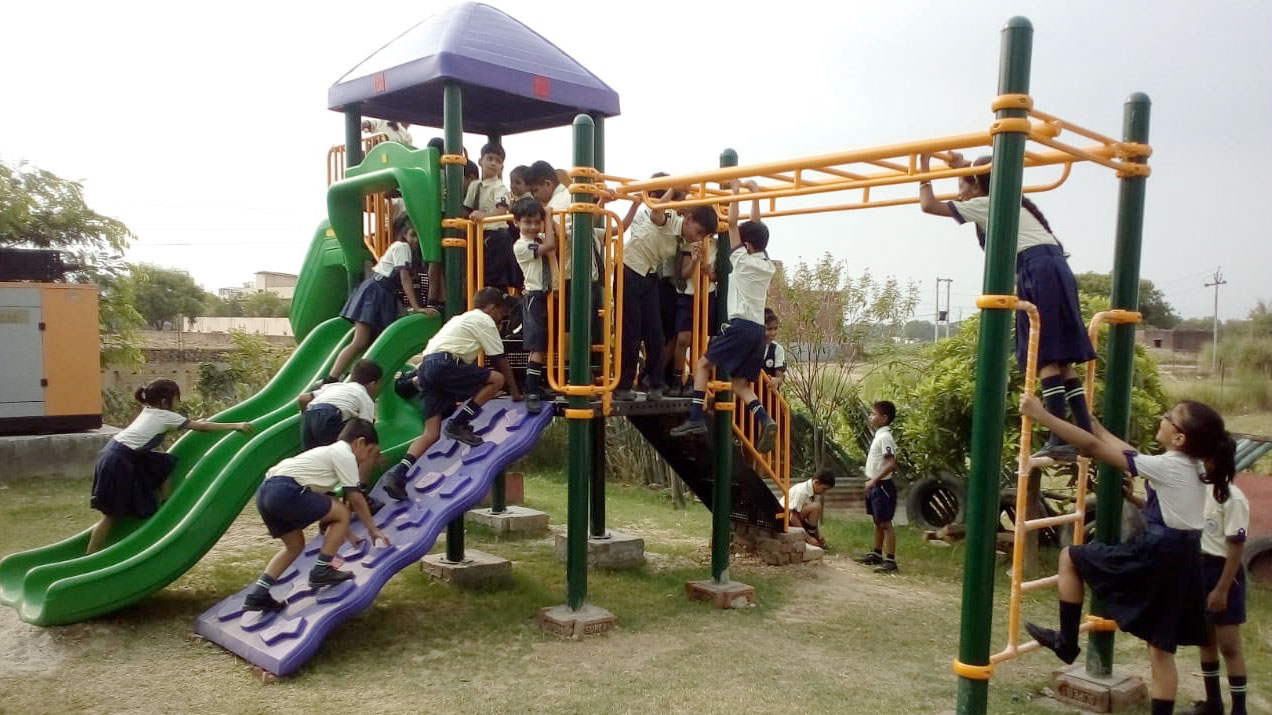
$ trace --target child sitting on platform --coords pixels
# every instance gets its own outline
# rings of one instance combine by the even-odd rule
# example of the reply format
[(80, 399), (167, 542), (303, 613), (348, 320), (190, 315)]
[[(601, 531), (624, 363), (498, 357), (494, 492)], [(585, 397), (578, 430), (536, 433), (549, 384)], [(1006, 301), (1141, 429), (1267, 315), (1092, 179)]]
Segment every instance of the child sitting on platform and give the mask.
[[(409, 446), (403, 459), (382, 476), (386, 494), (397, 500), (406, 500), (405, 477), (410, 467), (440, 438), (442, 418), (457, 413), (446, 425), (444, 435), (470, 446), (479, 446), (483, 440), (469, 424), (480, 413), (483, 405), (507, 387), (514, 400), (521, 400), (521, 395), (506, 359), (498, 325), (506, 316), (506, 297), (494, 288), (481, 288), (474, 296), (474, 309), (451, 318), (426, 345), (415, 379), (423, 399), (424, 431)], [(484, 353), (487, 360), (496, 364), (498, 371), (476, 365), (477, 356)], [(463, 405), (456, 410), (455, 404), (462, 401)]]

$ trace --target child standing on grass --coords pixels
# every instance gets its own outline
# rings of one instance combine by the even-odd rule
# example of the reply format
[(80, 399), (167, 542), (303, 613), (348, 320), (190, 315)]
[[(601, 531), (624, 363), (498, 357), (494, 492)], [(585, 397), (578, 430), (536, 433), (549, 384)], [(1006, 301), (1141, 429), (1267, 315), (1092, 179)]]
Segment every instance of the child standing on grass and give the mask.
[(523, 348), (529, 353), (526, 370), (526, 408), (529, 413), (536, 414), (540, 411), (548, 338), (548, 304), (553, 286), (552, 266), (551, 259), (557, 248), (553, 222), (550, 213), (533, 197), (517, 200), (511, 209), (520, 235), (513, 247), (524, 280), (525, 292), (522, 301), (522, 332)]
[[(515, 400), (521, 400), (521, 395), (503, 352), (503, 342), (497, 326), (506, 316), (506, 297), (494, 288), (481, 288), (474, 296), (474, 309), (451, 318), (426, 345), (415, 379), (423, 398), (424, 431), (409, 446), (403, 459), (383, 474), (386, 494), (399, 501), (406, 499), (405, 478), (410, 467), (440, 438), (442, 419), (454, 411), (456, 416), (446, 424), (444, 435), (475, 448), (483, 442), (469, 423), (480, 414), (483, 405), (507, 387)], [(477, 355), (482, 354), (497, 366), (498, 371), (476, 365)], [(462, 401), (463, 405), (456, 410), (455, 404)]]
[(380, 454), (378, 435), (373, 424), (356, 417), (346, 425), (335, 443), (315, 448), (280, 462), (269, 470), (256, 495), (258, 509), (271, 537), (280, 539), (284, 546), (272, 559), (245, 599), (244, 609), (259, 611), (278, 611), (285, 605), (271, 597), (270, 590), (290, 565), (300, 556), (305, 544), (304, 529), (316, 521), (325, 529), (319, 555), (308, 577), (309, 586), (316, 588), (336, 584), (354, 577), (352, 573), (338, 570), (331, 565), (337, 550), (346, 537), (356, 544), (348, 533), (351, 507), (374, 541), (381, 540), (387, 545), (389, 539), (376, 526), (360, 485), (362, 474), (374, 465)]
[(789, 511), (790, 525), (804, 528), (806, 543), (825, 549), (828, 545), (825, 539), (820, 533), (819, 528), (823, 514), (823, 503), (817, 498), (835, 486), (836, 480), (830, 468), (822, 468), (817, 471), (813, 477), (791, 488), (784, 503)]
[(135, 399), (144, 405), (141, 412), (126, 428), (113, 436), (100, 451), (95, 466), (90, 505), (103, 514), (91, 533), (85, 553), (93, 553), (101, 549), (118, 517), (149, 518), (158, 508), (157, 489), (166, 499), (170, 486), (167, 480), (176, 465), (176, 457), (156, 449), (168, 431), (175, 429), (189, 429), (197, 431), (236, 431), (251, 433), (252, 427), (248, 422), (224, 423), (191, 420), (173, 410), (180, 398), (180, 388), (174, 381), (160, 378), (134, 391)]
[(403, 214), (394, 220), (393, 231), (395, 239), (373, 268), (372, 275), (364, 280), (348, 299), (340, 315), (354, 324), (353, 340), (339, 354), (322, 384), (339, 382), (345, 370), (357, 355), (367, 348), (378, 334), (396, 319), (398, 310), (397, 293), (399, 287), (404, 292), (413, 312), (423, 312), (414, 289), (414, 275), (411, 243), (418, 243), (418, 237), (407, 216)]
[(1148, 483), (1144, 531), (1131, 541), (1117, 544), (1094, 543), (1062, 549), (1059, 564), (1060, 627), (1058, 631), (1027, 623), (1026, 630), (1043, 646), (1052, 650), (1063, 662), (1072, 663), (1080, 651), (1078, 640), (1085, 584), (1089, 586), (1119, 628), (1149, 643), (1152, 674), (1151, 693), (1153, 715), (1170, 715), (1178, 688), (1174, 654), (1177, 646), (1206, 644), (1205, 599), (1200, 541), (1204, 526), (1207, 485), (1217, 503), (1227, 503), (1234, 471), (1235, 443), (1225, 429), (1222, 417), (1210, 407), (1194, 401), (1182, 401), (1162, 416), (1155, 438), (1168, 451), (1156, 456), (1144, 456), (1093, 420), (1093, 434), (1050, 414), (1036, 396), (1027, 394), (1021, 397), (1021, 413), (1034, 419), (1085, 454), (1111, 465), (1122, 464), (1130, 476), (1143, 476)]
[[(728, 279), (728, 322), (717, 336), (710, 340), (706, 353), (698, 360), (694, 370), (694, 389), (688, 420), (669, 431), (673, 437), (707, 434), (704, 412), (706, 387), (712, 367), (719, 366), (731, 376), (732, 388), (744, 402), (746, 410), (756, 418), (761, 427), (755, 446), (761, 452), (770, 452), (775, 446), (777, 426), (762, 406), (750, 384), (757, 379), (763, 366), (765, 335), (763, 321), (768, 287), (776, 268), (766, 253), (769, 237), (768, 227), (757, 219), (761, 214), (758, 200), (753, 202), (751, 219), (739, 227), (738, 220), (739, 208), (736, 203), (729, 205), (728, 221), (731, 272)], [(755, 181), (749, 181), (746, 186), (753, 192), (760, 190)], [(735, 179), (732, 188), (734, 195), (739, 193), (740, 185)]]
[[(1041, 321), (1037, 363), (1044, 403), (1049, 413), (1064, 420), (1067, 407), (1077, 426), (1089, 431), (1091, 418), (1083, 387), (1073, 364), (1088, 362), (1096, 357), (1079, 306), (1076, 281), (1068, 265), (1065, 252), (1038, 207), (1029, 198), (1022, 198), (1017, 243), (1017, 290), (1020, 298), (1036, 305)], [(962, 177), (959, 182), (959, 200), (943, 203), (936, 200), (930, 181), (919, 182), (920, 206), (925, 213), (952, 218), (961, 224), (970, 221), (975, 224), (980, 244), (984, 248), (989, 211), (990, 172)], [(1077, 450), (1052, 432), (1047, 445), (1032, 456), (1036, 459), (1048, 458), (1060, 462), (1076, 461)], [(1022, 368), (1026, 365), (1029, 327), (1027, 313), (1016, 311), (1015, 344), (1018, 363)], [(970, 165), (958, 153), (952, 153), (948, 163), (952, 169)], [(930, 156), (922, 155), (920, 171), (929, 172)], [(985, 156), (977, 159), (971, 166), (987, 165), (992, 157)]]
[(897, 468), (897, 446), (891, 431), (891, 425), (895, 418), (895, 405), (889, 401), (878, 401), (873, 404), (868, 420), (870, 425), (875, 431), (868, 454), (865, 469), (865, 497), (867, 514), (874, 519), (874, 549), (856, 560), (860, 563), (875, 566), (875, 571), (881, 573), (895, 573), (898, 569), (895, 556), (896, 534), (892, 523), (897, 503), (897, 490), (893, 477)]

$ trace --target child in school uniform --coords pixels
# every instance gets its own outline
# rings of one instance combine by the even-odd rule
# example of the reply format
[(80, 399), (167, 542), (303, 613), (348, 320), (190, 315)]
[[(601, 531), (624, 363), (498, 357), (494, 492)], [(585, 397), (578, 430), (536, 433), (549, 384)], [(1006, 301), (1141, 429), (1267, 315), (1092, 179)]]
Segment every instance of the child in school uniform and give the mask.
[(875, 566), (875, 571), (881, 573), (895, 573), (898, 569), (895, 556), (896, 534), (892, 523), (897, 503), (897, 489), (892, 478), (897, 468), (897, 446), (891, 431), (891, 425), (895, 418), (895, 405), (889, 401), (878, 401), (873, 404), (868, 419), (870, 425), (875, 431), (868, 453), (865, 468), (865, 497), (867, 514), (872, 517), (874, 524), (874, 550), (856, 559), (860, 563)]
[[(1065, 252), (1039, 208), (1029, 198), (1021, 198), (1016, 260), (1018, 296), (1036, 305), (1041, 320), (1038, 359), (1038, 374), (1041, 379), (1043, 399), (1049, 413), (1063, 420), (1067, 408), (1077, 426), (1090, 430), (1091, 418), (1082, 384), (1073, 365), (1087, 362), (1095, 358), (1078, 302), (1077, 283), (1068, 265)], [(959, 182), (959, 201), (937, 202), (930, 181), (920, 182), (920, 207), (925, 213), (952, 218), (959, 223), (973, 222), (980, 244), (984, 248), (989, 212), (990, 173), (962, 177)], [(1049, 459), (1059, 462), (1073, 462), (1077, 456), (1076, 448), (1066, 444), (1053, 432), (1044, 448), (1033, 455), (1034, 459)], [(1027, 314), (1018, 310), (1016, 317), (1015, 342), (1017, 359), (1022, 368), (1026, 365), (1029, 327)], [(970, 165), (958, 153), (952, 153), (949, 164), (952, 169)], [(929, 171), (930, 156), (922, 155), (920, 171)], [(977, 159), (971, 166), (987, 165), (992, 157), (985, 156)]]
[[(759, 201), (754, 201), (750, 221), (738, 226), (738, 205), (731, 203), (728, 218), (731, 271), (728, 282), (728, 322), (717, 336), (711, 339), (706, 352), (695, 366), (693, 395), (688, 419), (669, 433), (676, 437), (705, 434), (707, 430), (704, 414), (705, 392), (712, 367), (718, 366), (730, 375), (734, 392), (744, 401), (745, 408), (762, 425), (755, 446), (761, 452), (771, 451), (775, 445), (777, 426), (762, 406), (750, 384), (757, 379), (763, 365), (764, 343), (764, 310), (768, 287), (776, 268), (766, 253), (769, 237), (768, 227), (757, 219), (761, 215)], [(753, 193), (760, 189), (753, 180), (746, 184)], [(739, 192), (740, 185), (735, 179), (732, 188), (735, 195)]]
[(513, 247), (524, 281), (525, 291), (522, 301), (522, 332), (523, 348), (529, 353), (526, 371), (526, 408), (532, 414), (537, 414), (541, 409), (542, 389), (548, 341), (547, 306), (553, 286), (552, 258), (556, 250), (555, 228), (548, 211), (533, 197), (516, 200), (512, 211), (520, 235)]
[(835, 486), (836, 480), (832, 471), (828, 468), (822, 468), (815, 473), (813, 477), (791, 488), (783, 505), (788, 505), (790, 525), (804, 528), (806, 543), (825, 549), (827, 545), (825, 538), (820, 534), (819, 527), (823, 514), (823, 503), (817, 498)]
[(350, 508), (366, 528), (370, 539), (388, 544), (389, 538), (377, 528), (360, 485), (363, 475), (380, 457), (379, 439), (373, 423), (354, 417), (342, 430), (336, 442), (309, 450), (280, 462), (268, 470), (256, 496), (257, 507), (271, 537), (282, 540), (283, 547), (271, 560), (244, 600), (245, 610), (280, 611), (285, 605), (271, 597), (270, 589), (301, 553), (305, 545), (304, 529), (317, 521), (323, 529), (323, 541), (319, 555), (308, 576), (309, 586), (316, 588), (337, 584), (353, 578), (353, 574), (333, 567), (332, 562), (341, 543), (348, 538), (355, 544), (349, 532)]
[(1194, 401), (1182, 401), (1162, 416), (1155, 440), (1167, 450), (1163, 455), (1144, 456), (1093, 420), (1093, 434), (1050, 414), (1035, 395), (1022, 395), (1021, 413), (1034, 419), (1085, 454), (1110, 465), (1124, 465), (1125, 473), (1146, 478), (1149, 493), (1144, 511), (1145, 529), (1138, 537), (1120, 544), (1093, 543), (1062, 549), (1059, 564), (1060, 629), (1056, 631), (1028, 623), (1025, 629), (1043, 646), (1052, 650), (1063, 662), (1072, 663), (1080, 651), (1078, 639), (1085, 585), (1090, 587), (1118, 628), (1148, 642), (1152, 673), (1151, 693), (1153, 715), (1169, 715), (1173, 710), (1178, 682), (1174, 654), (1178, 645), (1203, 645), (1206, 641), (1204, 578), (1200, 542), (1204, 525), (1207, 486), (1218, 503), (1228, 502), (1235, 458), (1235, 443), (1226, 431), (1222, 417), (1210, 407)]
[[(445, 435), (470, 446), (479, 446), (483, 440), (471, 427), (471, 420), (479, 415), (483, 405), (507, 387), (514, 400), (521, 400), (521, 394), (503, 352), (503, 341), (497, 325), (506, 317), (506, 297), (494, 288), (482, 288), (474, 294), (474, 309), (451, 318), (426, 345), (421, 363), (414, 378), (423, 398), (424, 431), (409, 446), (403, 459), (382, 476), (386, 494), (399, 501), (406, 499), (405, 478), (408, 469), (440, 438), (442, 419), (454, 412), (455, 416), (445, 426)], [(478, 354), (483, 354), (498, 370), (475, 365)], [(456, 409), (455, 404), (462, 401), (463, 405)]]
[[(482, 147), (478, 165), (481, 172), (481, 179), (469, 185), (464, 202), (464, 208), (469, 211), (468, 217), (476, 223), (489, 216), (507, 213), (511, 202), (508, 188), (502, 180), (505, 151), (498, 143), (488, 143)], [(512, 248), (513, 238), (505, 223), (493, 224), (483, 224), (484, 285), (506, 292), (511, 288), (520, 288), (522, 280)]]
[(398, 310), (397, 293), (399, 289), (404, 292), (413, 312), (424, 312), (424, 307), (420, 306), (414, 288), (414, 272), (411, 243), (418, 243), (418, 237), (407, 216), (403, 214), (394, 220), (393, 230), (395, 239), (373, 268), (371, 276), (363, 280), (347, 301), (340, 314), (344, 318), (354, 323), (354, 336), (350, 343), (340, 352), (323, 383), (337, 383), (353, 359), (370, 345), (374, 338), (396, 319)]
[[(557, 171), (547, 161), (539, 160), (530, 165), (526, 179), (531, 195), (555, 215), (567, 212), (572, 200), (570, 193), (561, 182)], [(568, 307), (572, 279), (571, 223), (567, 218), (565, 234), (556, 237), (562, 268), (557, 287), (565, 293), (565, 302)], [(590, 276), (593, 307), (599, 306), (601, 302), (600, 270), (603, 266), (601, 243), (594, 237), (592, 244), (592, 263)], [(600, 335), (600, 321), (594, 316), (592, 323), (592, 336)], [(571, 330), (567, 319), (566, 331)]]
[(686, 384), (683, 375), (687, 355), (692, 344), (692, 334), (694, 323), (694, 298), (697, 288), (694, 281), (699, 268), (708, 275), (709, 284), (707, 313), (706, 335), (711, 336), (715, 334), (717, 311), (715, 287), (715, 239), (709, 234), (698, 241), (692, 242), (682, 240), (677, 258), (677, 274), (674, 286), (674, 343), (671, 361), (671, 373), (673, 381), (672, 394), (676, 396), (687, 396), (692, 394), (692, 376)]
[(786, 371), (786, 352), (784, 347), (775, 341), (780, 325), (780, 319), (773, 310), (765, 308), (765, 337), (766, 341), (763, 371), (767, 374), (774, 389), (780, 390), (783, 384)]
[(525, 165), (519, 165), (512, 169), (509, 175), (509, 201), (514, 202), (523, 198), (533, 197), (527, 181), (529, 167)]
[(360, 418), (374, 423), (376, 416), (375, 400), (380, 390), (383, 373), (381, 366), (373, 360), (359, 359), (354, 364), (348, 381), (323, 385), (318, 390), (302, 394), (298, 400), (302, 415), (301, 425), (302, 451), (330, 444), (336, 441), (344, 425), (351, 419)]
[(173, 411), (180, 399), (180, 388), (174, 381), (160, 378), (134, 391), (135, 399), (144, 405), (141, 412), (127, 427), (114, 435), (99, 452), (95, 466), (90, 505), (103, 514), (91, 532), (86, 554), (100, 550), (118, 518), (123, 517), (149, 518), (158, 508), (157, 489), (166, 496), (169, 486), (167, 480), (176, 465), (176, 457), (162, 451), (156, 451), (168, 430), (189, 429), (197, 431), (236, 431), (251, 433), (252, 427), (248, 422), (222, 423), (193, 420)]
[(362, 121), (362, 130), (364, 134), (372, 135), (380, 133), (386, 134), (389, 141), (394, 141), (414, 149), (412, 136), (409, 131), (409, 123), (370, 118)]

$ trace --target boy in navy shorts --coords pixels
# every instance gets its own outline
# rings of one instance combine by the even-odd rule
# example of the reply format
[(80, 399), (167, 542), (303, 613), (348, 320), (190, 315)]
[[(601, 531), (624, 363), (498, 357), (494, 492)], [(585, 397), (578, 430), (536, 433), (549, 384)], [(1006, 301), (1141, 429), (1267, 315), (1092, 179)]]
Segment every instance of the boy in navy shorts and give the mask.
[(897, 491), (893, 478), (897, 465), (896, 457), (897, 447), (891, 432), (891, 425), (895, 417), (895, 405), (887, 400), (873, 403), (868, 422), (875, 430), (865, 466), (865, 495), (867, 512), (874, 520), (874, 549), (856, 560), (860, 563), (875, 566), (875, 571), (881, 573), (892, 573), (898, 571), (895, 556), (896, 533), (892, 523), (897, 503)]
[(298, 400), (302, 413), (301, 434), (303, 451), (334, 443), (346, 423), (356, 417), (374, 423), (376, 416), (375, 399), (381, 389), (382, 369), (377, 362), (367, 359), (360, 359), (354, 363), (348, 382), (329, 383), (312, 392), (303, 393)]
[[(386, 494), (397, 500), (406, 500), (405, 477), (410, 467), (440, 437), (442, 419), (451, 414), (456, 414), (445, 426), (445, 435), (470, 446), (479, 446), (483, 440), (472, 428), (470, 423), (481, 411), (483, 405), (507, 387), (515, 400), (521, 400), (521, 395), (503, 352), (503, 343), (497, 324), (506, 318), (506, 298), (499, 290), (487, 287), (475, 292), (474, 309), (451, 318), (426, 345), (415, 379), (423, 399), (424, 431), (408, 447), (405, 457), (383, 475)], [(474, 364), (480, 352), (497, 367), (498, 371)], [(463, 405), (456, 409), (455, 405), (462, 401)]]
[(524, 279), (525, 292), (522, 303), (522, 330), (523, 348), (529, 353), (526, 371), (526, 405), (528, 413), (537, 414), (541, 409), (542, 384), (548, 342), (547, 307), (553, 285), (551, 259), (557, 248), (553, 221), (549, 220), (549, 212), (534, 197), (517, 200), (511, 208), (520, 235), (512, 247)]
[(311, 588), (332, 585), (353, 578), (353, 574), (333, 568), (332, 561), (338, 548), (348, 535), (351, 508), (366, 528), (371, 538), (388, 544), (388, 539), (376, 526), (360, 486), (361, 475), (377, 461), (380, 453), (378, 436), (373, 423), (354, 417), (344, 428), (335, 443), (315, 448), (280, 462), (269, 470), (256, 496), (258, 509), (271, 536), (283, 541), (283, 547), (271, 560), (244, 602), (245, 610), (278, 611), (285, 605), (271, 597), (270, 590), (290, 565), (300, 556), (305, 544), (304, 529), (315, 521), (325, 528), (320, 554), (307, 579)]
[[(761, 452), (771, 451), (775, 443), (777, 426), (764, 409), (749, 383), (757, 380), (763, 365), (765, 338), (764, 311), (768, 287), (776, 268), (765, 253), (769, 237), (768, 228), (756, 218), (738, 226), (739, 206), (730, 204), (728, 218), (728, 232), (732, 251), (730, 255), (731, 270), (728, 280), (728, 322), (717, 336), (711, 339), (705, 354), (697, 363), (694, 370), (694, 389), (688, 420), (669, 431), (675, 437), (706, 434), (707, 430), (704, 415), (705, 392), (712, 367), (718, 366), (731, 376), (732, 388), (744, 401), (747, 411), (755, 416), (761, 427), (755, 446)], [(754, 201), (751, 216), (760, 217), (759, 201)], [(758, 191), (758, 185), (752, 180), (746, 184), (752, 192)], [(735, 195), (739, 192), (740, 184), (735, 179), (732, 188)]]

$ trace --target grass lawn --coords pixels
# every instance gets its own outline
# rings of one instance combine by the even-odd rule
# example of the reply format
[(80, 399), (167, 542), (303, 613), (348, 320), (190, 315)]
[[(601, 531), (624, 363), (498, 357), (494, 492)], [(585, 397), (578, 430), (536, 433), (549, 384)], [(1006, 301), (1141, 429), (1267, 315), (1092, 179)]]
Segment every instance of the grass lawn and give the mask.
[[(610, 525), (644, 536), (648, 564), (638, 571), (589, 573), (589, 600), (614, 612), (621, 628), (609, 636), (573, 643), (539, 633), (532, 620), (537, 608), (564, 602), (564, 565), (553, 559), (551, 539), (496, 540), (488, 530), (469, 528), (467, 544), (514, 560), (514, 585), (510, 590), (473, 594), (431, 582), (415, 567), (397, 574), (370, 609), (340, 627), (298, 675), (262, 686), (250, 666), (219, 648), (191, 636), (194, 619), (205, 609), (254, 578), (275, 548), (251, 506), (204, 559), (176, 583), (140, 604), (93, 622), (40, 629), (20, 622), (9, 608), (0, 611), (0, 713), (91, 712), (319, 713), (348, 710), (373, 713), (627, 713), (787, 711), (874, 713), (934, 713), (954, 707), (955, 679), (949, 667), (957, 648), (963, 548), (924, 546), (916, 530), (900, 528), (900, 575), (880, 576), (850, 560), (869, 543), (870, 525), (862, 518), (832, 518), (825, 528), (833, 550), (821, 564), (770, 568), (749, 557), (734, 558), (732, 577), (757, 587), (758, 606), (724, 613), (685, 599), (683, 583), (709, 574), (709, 514), (699, 505), (672, 511), (667, 494), (636, 487), (611, 486), (608, 504)], [(47, 543), (91, 524), (87, 481), (17, 481), (0, 484), (0, 555)], [(1035, 653), (999, 667), (991, 686), (990, 712), (998, 715), (1067, 712), (1039, 696), (1058, 660)], [(1251, 712), (1272, 710), (1272, 621), (1272, 591), (1254, 592), (1245, 639), (1252, 681)], [(527, 505), (547, 511), (557, 526), (565, 519), (565, 487), (558, 475), (531, 475), (526, 478)], [(1119, 635), (1116, 658), (1126, 670), (1147, 677), (1147, 656), (1141, 643)], [(1195, 649), (1181, 649), (1181, 703), (1201, 695)], [(998, 568), (994, 647), (1005, 643), (1006, 578)], [(1050, 623), (1056, 619), (1052, 592), (1026, 599), (1026, 616)]]

